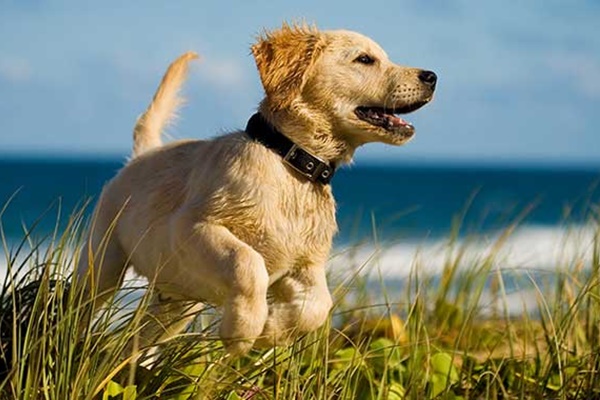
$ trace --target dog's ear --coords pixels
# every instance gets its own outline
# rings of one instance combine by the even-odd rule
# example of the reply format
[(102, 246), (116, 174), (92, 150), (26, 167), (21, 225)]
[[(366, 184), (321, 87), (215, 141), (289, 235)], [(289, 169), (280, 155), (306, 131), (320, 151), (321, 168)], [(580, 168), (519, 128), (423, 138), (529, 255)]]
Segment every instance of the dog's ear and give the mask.
[(265, 32), (251, 48), (269, 104), (273, 109), (280, 109), (289, 106), (293, 99), (299, 95), (305, 82), (307, 74), (324, 47), (324, 41), (316, 28), (305, 25), (292, 25), (284, 24), (281, 29), (269, 32)]

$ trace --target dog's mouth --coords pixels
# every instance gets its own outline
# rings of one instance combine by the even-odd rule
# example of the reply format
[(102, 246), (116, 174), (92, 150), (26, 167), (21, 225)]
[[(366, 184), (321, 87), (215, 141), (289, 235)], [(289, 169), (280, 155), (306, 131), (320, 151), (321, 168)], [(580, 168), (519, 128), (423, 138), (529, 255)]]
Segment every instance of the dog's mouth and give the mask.
[(374, 107), (360, 106), (355, 109), (355, 114), (359, 119), (368, 123), (374, 126), (382, 128), (389, 132), (401, 132), (414, 131), (414, 126), (409, 122), (397, 115), (410, 113), (424, 106), (428, 102), (424, 101), (422, 102), (418, 102), (407, 106), (396, 108)]

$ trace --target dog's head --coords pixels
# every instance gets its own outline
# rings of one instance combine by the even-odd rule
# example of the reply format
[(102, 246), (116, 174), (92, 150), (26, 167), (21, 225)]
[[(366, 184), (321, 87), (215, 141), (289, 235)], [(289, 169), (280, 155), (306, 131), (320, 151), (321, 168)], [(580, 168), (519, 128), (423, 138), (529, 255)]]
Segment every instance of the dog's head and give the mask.
[[(437, 78), (431, 71), (397, 65), (391, 62), (385, 52), (377, 43), (358, 33), (347, 31), (319, 31), (313, 27), (284, 25), (281, 29), (265, 33), (252, 48), (253, 53), (266, 94), (261, 110), (282, 126), (284, 133), (300, 143), (315, 148), (315, 140), (331, 145), (339, 151), (352, 153), (356, 147), (369, 142), (381, 142), (397, 145), (407, 142), (414, 134), (414, 126), (397, 115), (410, 113), (432, 100)], [(300, 137), (309, 134), (312, 138)], [(340, 155), (341, 160), (349, 155)], [(291, 124), (291, 128), (285, 129), (287, 124)]]

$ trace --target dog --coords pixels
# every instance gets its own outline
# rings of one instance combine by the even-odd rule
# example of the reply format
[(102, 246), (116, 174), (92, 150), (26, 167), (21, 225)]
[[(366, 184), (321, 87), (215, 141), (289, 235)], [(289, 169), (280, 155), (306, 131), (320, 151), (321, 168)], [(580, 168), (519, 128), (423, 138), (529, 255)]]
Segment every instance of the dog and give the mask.
[(327, 319), (333, 303), (324, 273), (337, 227), (335, 216), (336, 206), (330, 183), (337, 167), (350, 162), (357, 147), (373, 141), (402, 146), (414, 136), (415, 127), (397, 115), (413, 112), (433, 99), (437, 78), (432, 71), (393, 64), (379, 44), (358, 33), (344, 30), (320, 31), (314, 26), (285, 24), (280, 28), (262, 33), (251, 48), (266, 96), (246, 128), (208, 140), (185, 140), (163, 145), (160, 134), (181, 103), (179, 93), (189, 62), (197, 56), (186, 52), (169, 67), (150, 106), (139, 119), (134, 130), (133, 158), (104, 188), (95, 208), (88, 239), (81, 253), (77, 274), (89, 293), (109, 293), (120, 285), (125, 271), (130, 266), (153, 283), (155, 293), (141, 337), (143, 344), (159, 343), (183, 330), (202, 304), (209, 303), (223, 309), (219, 334), (229, 355), (244, 355), (252, 348), (287, 344), (296, 336), (318, 329)]

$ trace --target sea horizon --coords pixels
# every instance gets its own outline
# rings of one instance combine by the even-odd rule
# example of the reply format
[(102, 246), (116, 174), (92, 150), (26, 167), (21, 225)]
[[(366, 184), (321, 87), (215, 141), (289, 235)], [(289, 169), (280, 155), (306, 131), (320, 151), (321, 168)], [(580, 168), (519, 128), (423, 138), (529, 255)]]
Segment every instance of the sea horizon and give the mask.
[[(458, 158), (444, 157), (435, 155), (417, 156), (409, 154), (400, 154), (396, 156), (387, 155), (382, 158), (372, 154), (362, 156), (359, 148), (352, 163), (340, 167), (344, 169), (363, 166), (381, 167), (385, 166), (392, 167), (439, 167), (444, 166), (454, 168), (510, 169), (523, 169), (600, 171), (600, 160), (590, 159), (561, 159), (545, 157), (514, 158), (506, 157), (489, 158), (473, 157), (462, 157)], [(131, 155), (130, 151), (99, 152), (85, 151), (69, 151), (21, 150), (20, 149), (7, 151), (0, 150), (0, 161), (18, 162), (37, 161), (120, 161), (125, 163)]]

